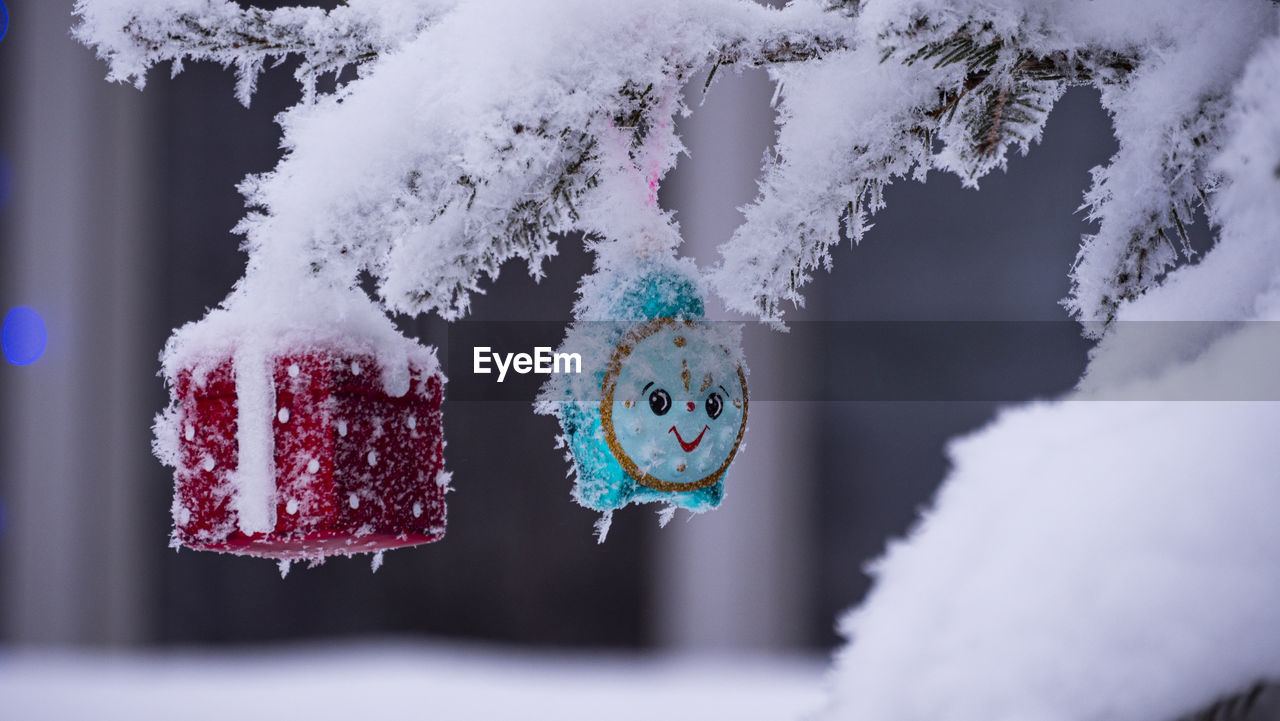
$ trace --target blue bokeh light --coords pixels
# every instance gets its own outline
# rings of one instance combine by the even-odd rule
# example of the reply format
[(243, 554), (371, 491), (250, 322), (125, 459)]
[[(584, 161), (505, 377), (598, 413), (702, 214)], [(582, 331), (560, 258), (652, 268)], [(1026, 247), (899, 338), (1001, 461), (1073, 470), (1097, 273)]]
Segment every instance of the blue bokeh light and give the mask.
[(4, 2), (0, 0), (0, 40), (2, 40), (7, 32), (9, 21), (8, 12)]
[(39, 313), (32, 308), (20, 306), (13, 309), (6, 315), (0, 334), (0, 346), (7, 361), (14, 365), (28, 365), (39, 359), (43, 353), (47, 342), (47, 332), (45, 324)]

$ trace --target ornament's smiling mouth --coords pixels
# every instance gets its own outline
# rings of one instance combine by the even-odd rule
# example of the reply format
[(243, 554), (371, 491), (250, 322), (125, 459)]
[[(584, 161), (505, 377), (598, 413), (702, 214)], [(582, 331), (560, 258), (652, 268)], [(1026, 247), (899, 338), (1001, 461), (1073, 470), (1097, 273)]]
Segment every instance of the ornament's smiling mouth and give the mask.
[(674, 433), (683, 451), (687, 453), (693, 451), (699, 445), (709, 426), (705, 425), (702, 430), (692, 442), (686, 442), (681, 436), (674, 424), (669, 430), (670, 433)]

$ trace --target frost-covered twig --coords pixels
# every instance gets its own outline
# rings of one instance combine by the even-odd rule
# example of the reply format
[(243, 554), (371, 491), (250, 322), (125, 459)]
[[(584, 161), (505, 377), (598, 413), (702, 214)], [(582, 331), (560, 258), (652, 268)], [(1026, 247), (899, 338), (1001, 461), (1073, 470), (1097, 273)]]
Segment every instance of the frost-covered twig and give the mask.
[(1264, 717), (1255, 717), (1255, 712), (1266, 709), (1268, 699), (1273, 704), (1280, 699), (1280, 684), (1267, 681), (1260, 681), (1237, 694), (1225, 697), (1194, 713), (1183, 717), (1177, 721), (1250, 721), (1264, 721)]
[[(1147, 131), (1151, 135), (1122, 147), (1108, 166), (1093, 169), (1094, 184), (1084, 198), (1089, 219), (1100, 222), (1099, 231), (1084, 238), (1071, 273), (1073, 288), (1066, 307), (1082, 319), (1105, 321), (1101, 324), (1086, 325), (1086, 331), (1095, 336), (1119, 315), (1120, 309), (1159, 283), (1168, 272), (1197, 254), (1190, 244), (1187, 229), (1199, 209), (1211, 214), (1210, 196), (1221, 183), (1209, 165), (1221, 150), (1228, 101), (1222, 93), (1203, 98), (1186, 108), (1174, 103), (1175, 112), (1167, 115), (1149, 107), (1141, 112), (1161, 120)], [(1149, 184), (1138, 193), (1131, 192), (1133, 179), (1139, 173), (1146, 175)], [(1124, 108), (1126, 114), (1138, 111)]]
[(749, 38), (736, 38), (723, 44), (714, 54), (714, 66), (763, 67), (816, 60), (832, 52), (850, 49), (850, 38), (838, 32), (830, 32), (837, 28), (826, 28), (826, 33), (812, 32), (818, 28), (809, 28), (809, 35), (799, 35), (793, 30), (781, 29), (763, 37)]
[[(230, 0), (200, 0), (196, 2), (106, 4), (89, 0), (79, 0), (75, 11), (84, 21), (74, 30), (77, 37), (95, 48), (110, 65), (109, 79), (144, 84), (146, 71), (159, 62), (171, 61), (176, 75), (186, 60), (216, 62), (237, 68), (237, 98), (247, 105), (259, 73), (268, 64), (296, 54), (303, 60), (294, 73), (310, 102), (318, 76), (370, 61), (413, 37), (456, 4), (456, 0), (366, 0), (327, 11), (313, 7), (289, 7), (267, 10), (254, 7), (242, 8)], [(845, 37), (813, 33), (813, 28), (796, 29), (783, 26), (763, 38), (745, 37), (729, 40), (714, 52), (714, 66), (763, 66), (812, 60), (847, 46)]]
[[(718, 290), (732, 308), (779, 321), (787, 305), (803, 305), (802, 290), (816, 270), (831, 268), (830, 248), (843, 239), (858, 242), (883, 204), (883, 188), (900, 177), (923, 179), (930, 169), (954, 173), (971, 188), (991, 170), (1005, 167), (1008, 147), (1026, 153), (1039, 137), (1052, 107), (1068, 85), (1088, 85), (1101, 90), (1104, 107), (1114, 115), (1121, 149), (1108, 166), (1094, 170), (1094, 186), (1085, 199), (1092, 220), (1100, 221), (1100, 233), (1085, 238), (1072, 275), (1074, 291), (1065, 304), (1079, 320), (1112, 321), (1120, 308), (1159, 283), (1166, 272), (1194, 256), (1185, 231), (1198, 207), (1207, 207), (1218, 180), (1208, 167), (1222, 145), (1223, 100), (1257, 42), (1277, 23), (1272, 4), (1241, 0), (1216, 10), (1190, 1), (1160, 8), (1161, 23), (1140, 22), (1153, 11), (1140, 3), (1126, 3), (1127, 10), (1080, 8), (1057, 10), (1033, 3), (921, 2), (862, 1), (844, 3), (857, 25), (855, 48), (817, 62), (774, 69), (783, 86), (780, 138), (744, 224), (721, 250), (724, 259), (716, 275)], [(1086, 330), (1099, 331), (1106, 324), (1089, 324)]]
[(147, 70), (159, 62), (172, 61), (174, 75), (181, 71), (184, 60), (212, 61), (237, 68), (236, 97), (247, 106), (263, 66), (296, 54), (302, 60), (295, 72), (308, 102), (314, 97), (316, 77), (326, 73), (336, 74), (348, 66), (360, 64), (401, 45), (454, 5), (454, 0), (362, 0), (327, 11), (314, 7), (286, 7), (268, 11), (254, 7), (243, 8), (229, 0), (188, 0), (99, 2), (79, 0), (74, 11), (82, 20), (75, 30), (76, 37), (95, 48), (110, 65), (109, 80), (129, 81), (142, 88)]
[[(767, 167), (757, 202), (747, 209), (747, 222), (722, 249), (725, 260), (717, 274), (717, 286), (735, 309), (779, 321), (786, 303), (803, 305), (801, 290), (816, 269), (831, 267), (830, 247), (845, 237), (857, 242), (870, 226), (869, 217), (884, 206), (883, 189), (897, 177), (922, 177), (930, 168), (956, 173), (970, 187), (992, 169), (1004, 167), (1007, 147), (1015, 146), (1025, 153), (1039, 136), (1051, 107), (1069, 83), (1118, 82), (1136, 67), (1136, 57), (1105, 50), (1052, 50), (1035, 47), (1039, 39), (1018, 28), (1003, 33), (991, 22), (964, 16), (957, 24), (919, 19), (890, 23), (871, 40), (820, 67), (776, 70), (784, 86), (783, 127), (777, 152)], [(832, 87), (860, 100), (849, 104), (843, 117), (828, 117)]]

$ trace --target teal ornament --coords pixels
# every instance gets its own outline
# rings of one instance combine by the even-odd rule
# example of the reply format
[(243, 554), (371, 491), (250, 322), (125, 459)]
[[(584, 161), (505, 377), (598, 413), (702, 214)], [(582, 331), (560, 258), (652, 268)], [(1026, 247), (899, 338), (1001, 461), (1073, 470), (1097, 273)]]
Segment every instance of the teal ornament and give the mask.
[(573, 496), (580, 505), (606, 513), (633, 503), (658, 502), (699, 512), (717, 508), (724, 495), (724, 475), (739, 450), (746, 428), (748, 405), (747, 375), (740, 348), (739, 328), (730, 324), (713, 324), (700, 320), (706, 309), (696, 269), (675, 260), (662, 265), (652, 264), (622, 278), (598, 278), (593, 282), (602, 289), (594, 314), (623, 320), (576, 323), (569, 331), (561, 350), (582, 352), (585, 360), (581, 376), (543, 391), (539, 410), (558, 416), (576, 476)]

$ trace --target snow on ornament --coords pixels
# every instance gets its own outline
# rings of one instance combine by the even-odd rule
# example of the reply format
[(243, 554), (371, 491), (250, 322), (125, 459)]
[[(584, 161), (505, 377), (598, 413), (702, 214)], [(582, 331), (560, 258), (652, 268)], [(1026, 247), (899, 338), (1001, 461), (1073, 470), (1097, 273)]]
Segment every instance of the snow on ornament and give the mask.
[(558, 417), (563, 433), (561, 438), (576, 477), (573, 493), (576, 502), (604, 514), (596, 529), (603, 541), (614, 510), (635, 503), (657, 502), (699, 513), (716, 508), (724, 497), (724, 478), (742, 443), (748, 415), (747, 373), (740, 346), (740, 329), (735, 325), (702, 321), (705, 307), (696, 268), (689, 261), (648, 259), (628, 271), (605, 271), (584, 281), (578, 321), (571, 326), (560, 349), (583, 354), (585, 372), (575, 376), (553, 376), (539, 397), (538, 412)]
[[(369, 553), (436, 541), (445, 534), (449, 474), (444, 470), (442, 416), (444, 383), (433, 351), (397, 334), (385, 317), (370, 308), (366, 316), (322, 303), (285, 314), (287, 328), (271, 328), (282, 317), (233, 295), (226, 305), (176, 333), (165, 354), (165, 372), (170, 382), (171, 404), (156, 422), (156, 453), (175, 470), (172, 546), (284, 560), (321, 560), (327, 556)], [(314, 321), (331, 318), (329, 328)]]

